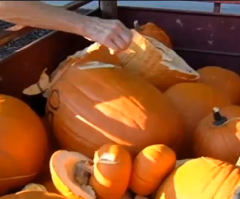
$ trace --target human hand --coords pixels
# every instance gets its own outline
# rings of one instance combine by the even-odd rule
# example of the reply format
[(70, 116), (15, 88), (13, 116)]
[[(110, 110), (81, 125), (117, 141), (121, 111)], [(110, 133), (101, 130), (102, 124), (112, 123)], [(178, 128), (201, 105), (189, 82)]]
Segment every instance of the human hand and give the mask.
[(90, 40), (97, 42), (109, 48), (114, 53), (124, 49), (128, 48), (132, 40), (132, 32), (126, 27), (118, 20), (100, 19), (102, 18), (94, 17), (88, 17), (85, 24), (85, 33), (83, 36)]

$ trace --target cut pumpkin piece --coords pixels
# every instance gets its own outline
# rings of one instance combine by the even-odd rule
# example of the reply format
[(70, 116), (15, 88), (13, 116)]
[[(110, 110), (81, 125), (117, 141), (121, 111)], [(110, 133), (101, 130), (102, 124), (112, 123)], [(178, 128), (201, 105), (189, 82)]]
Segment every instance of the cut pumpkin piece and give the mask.
[(96, 195), (92, 188), (88, 185), (88, 181), (92, 172), (92, 162), (89, 158), (79, 153), (62, 150), (55, 152), (52, 156), (50, 160), (50, 169), (52, 180), (55, 186), (62, 195), (70, 199), (74, 198), (75, 199), (96, 199)]
[(51, 193), (40, 191), (23, 191), (13, 194), (11, 194), (0, 197), (0, 199), (68, 199), (64, 197), (53, 193)]
[(131, 44), (129, 48), (116, 54), (121, 59), (121, 64), (125, 69), (130, 71), (135, 74), (139, 75), (154, 85), (162, 91), (164, 91), (170, 87), (178, 83), (187, 82), (196, 82), (199, 78), (199, 74), (186, 63), (177, 53), (170, 49), (160, 42), (153, 38), (141, 35), (141, 34), (134, 30), (132, 30), (133, 35), (133, 39)]

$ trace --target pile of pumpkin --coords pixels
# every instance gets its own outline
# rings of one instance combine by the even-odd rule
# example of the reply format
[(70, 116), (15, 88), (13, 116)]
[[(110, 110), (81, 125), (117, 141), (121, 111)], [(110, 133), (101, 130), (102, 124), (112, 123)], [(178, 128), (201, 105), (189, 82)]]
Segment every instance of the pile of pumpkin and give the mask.
[[(113, 55), (105, 46), (95, 43), (64, 60), (53, 74), (47, 92), (46, 121), (42, 122), (36, 114), (23, 102), (10, 96), (0, 95), (0, 121), (1, 131), (0, 150), (1, 154), (0, 179), (0, 191), (1, 199), (13, 199), (19, 197), (23, 199), (46, 199), (50, 198), (81, 199), (121, 199), (136, 198), (169, 199), (191, 199), (195, 198), (208, 199), (235, 199), (239, 198), (240, 169), (238, 159), (240, 155), (240, 78), (236, 73), (220, 67), (212, 66), (207, 66), (195, 71), (172, 49), (172, 43), (170, 37), (159, 27), (151, 23), (141, 26), (136, 22), (133, 31), (133, 40), (129, 48)], [(23, 191), (10, 195), (4, 195), (17, 190), (23, 187)], [(28, 184), (34, 182), (38, 184)]]

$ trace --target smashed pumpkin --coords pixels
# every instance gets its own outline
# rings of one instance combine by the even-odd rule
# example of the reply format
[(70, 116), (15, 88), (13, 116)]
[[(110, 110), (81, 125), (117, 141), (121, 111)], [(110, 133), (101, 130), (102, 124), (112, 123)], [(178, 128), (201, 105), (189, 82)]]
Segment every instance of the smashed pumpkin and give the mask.
[(0, 169), (0, 195), (4, 194), (11, 190), (28, 184), (31, 180), (35, 178), (42, 168), (47, 151), (47, 137), (46, 132), (40, 119), (30, 107), (26, 104), (18, 99), (10, 96), (4, 95), (0, 95), (0, 154), (1, 152), (0, 161), (1, 162)]
[(194, 151), (196, 156), (203, 156), (210, 157), (218, 159), (232, 163), (235, 163), (240, 155), (240, 107), (235, 105), (231, 105), (233, 106), (228, 106), (221, 109), (217, 108), (213, 108), (213, 113), (208, 114), (206, 117), (201, 120), (196, 129), (193, 135), (193, 141)]
[(135, 159), (133, 163), (132, 173), (130, 182), (130, 186), (131, 190), (137, 194), (142, 196), (146, 196), (153, 193), (158, 187), (158, 186), (165, 176), (169, 174), (174, 168), (176, 161), (176, 156), (174, 152), (168, 147), (164, 145), (153, 145), (147, 147), (140, 152)]
[(92, 161), (85, 156), (81, 154), (76, 152), (64, 151), (64, 150), (55, 152), (51, 158), (50, 164), (50, 168), (53, 182), (55, 186), (61, 194), (70, 199), (84, 199), (86, 198), (91, 199), (100, 198), (104, 199), (113, 198), (119, 199), (127, 197), (127, 190), (130, 177), (131, 170), (132, 164), (130, 155), (123, 147), (116, 145), (103, 145), (95, 154), (94, 160)]
[(105, 144), (95, 153), (93, 163), (94, 161), (93, 173), (90, 179), (90, 184), (97, 193), (98, 198), (103, 199), (108, 199), (112, 198), (117, 199), (121, 199), (124, 195), (127, 190), (129, 183), (131, 173), (132, 169), (132, 160), (130, 154), (122, 146), (110, 144)]
[(68, 199), (64, 197), (53, 193), (51, 193), (40, 191), (23, 191), (13, 194), (11, 194), (0, 197), (0, 199)]
[(227, 106), (231, 104), (229, 98), (221, 93), (215, 90), (211, 87), (207, 85), (199, 83), (181, 83), (176, 85), (175, 85), (168, 89), (164, 94), (169, 100), (174, 103), (175, 107), (181, 114), (185, 124), (186, 128), (185, 144), (183, 146), (183, 151), (181, 155), (180, 154), (181, 158), (189, 158), (189, 156), (192, 156), (191, 151), (192, 135), (195, 129), (202, 118), (212, 111), (212, 108), (216, 106), (221, 108)]
[[(179, 113), (175, 109), (170, 101), (163, 96), (156, 88), (141, 78), (122, 69), (114, 65), (97, 62), (91, 62), (96, 58), (91, 57), (91, 53), (83, 54), (89, 50), (85, 50), (78, 56), (84, 56), (84, 59), (91, 61), (85, 63), (81, 62), (79, 57), (72, 58), (71, 63), (65, 62), (66, 65), (61, 65), (61, 69), (55, 73), (49, 91), (47, 106), (47, 113), (55, 135), (62, 147), (68, 150), (79, 152), (89, 157), (93, 158), (94, 152), (100, 148), (103, 144), (110, 143), (114, 143), (125, 146), (134, 156), (145, 147), (154, 144), (161, 143), (174, 148), (179, 142), (179, 137), (182, 137), (184, 129)], [(101, 52), (95, 54), (97, 60), (101, 60)], [(107, 57), (101, 61), (110, 62)], [(87, 59), (88, 54), (91, 58)]]
[(206, 66), (196, 71), (200, 74), (200, 77), (198, 81), (198, 82), (206, 84), (212, 87), (230, 98), (232, 104), (240, 105), (240, 76), (236, 73), (227, 69), (215, 66)]
[(146, 36), (151, 37), (157, 40), (167, 46), (167, 47), (172, 49), (173, 48), (171, 39), (170, 38), (168, 34), (161, 28), (155, 24), (150, 22), (140, 26), (138, 22), (139, 21), (134, 21), (134, 26), (135, 30), (136, 30), (140, 33)]
[(142, 77), (162, 91), (164, 91), (170, 87), (178, 83), (185, 82), (195, 82), (199, 78), (199, 74), (193, 69), (178, 55), (172, 50), (166, 47), (165, 45), (153, 38), (141, 35), (136, 30), (132, 30), (133, 35), (133, 39), (131, 44), (129, 48), (121, 52), (117, 53), (117, 55), (121, 61), (121, 65), (123, 66), (125, 70), (129, 71)]
[(152, 199), (192, 199), (197, 198), (206, 199), (210, 199), (214, 198), (219, 199), (238, 199), (240, 195), (239, 192), (240, 174), (240, 170), (239, 165), (234, 165), (223, 161), (204, 157), (200, 157), (202, 158), (192, 159), (186, 162), (174, 170), (166, 179), (160, 186), (154, 198)]

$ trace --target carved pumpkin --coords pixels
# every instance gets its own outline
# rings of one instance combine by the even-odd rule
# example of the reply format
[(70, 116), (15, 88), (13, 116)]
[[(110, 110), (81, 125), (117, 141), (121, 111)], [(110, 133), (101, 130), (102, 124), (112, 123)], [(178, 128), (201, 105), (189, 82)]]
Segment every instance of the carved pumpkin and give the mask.
[(214, 158), (218, 159), (232, 163), (235, 163), (240, 155), (240, 107), (232, 105), (221, 109), (221, 114), (218, 108), (214, 108), (214, 111), (208, 115), (201, 121), (196, 129), (193, 137), (194, 149), (196, 156), (205, 156)]
[(172, 43), (170, 38), (166, 32), (161, 28), (155, 24), (153, 23), (149, 23), (139, 26), (138, 21), (135, 21), (134, 23), (134, 27), (137, 31), (146, 36), (151, 37), (157, 40), (165, 45), (169, 48), (172, 48)]
[(39, 118), (35, 113), (28, 105), (21, 101), (13, 97), (4, 95), (0, 95), (0, 138), (0, 160), (1, 164), (0, 169), (0, 195), (4, 194), (11, 190), (25, 185), (35, 178), (42, 168), (45, 156), (46, 156), (47, 143), (47, 139), (45, 130)]
[(125, 150), (122, 146), (109, 144), (105, 144), (95, 153), (93, 163), (94, 161), (94, 170), (93, 174), (90, 179), (90, 184), (97, 193), (98, 198), (103, 199), (108, 199), (112, 198), (117, 199), (121, 199), (126, 191), (128, 187), (132, 168), (132, 162), (130, 154)]
[[(128, 196), (125, 194), (128, 187), (128, 183), (130, 178), (131, 168), (131, 158), (128, 152), (123, 148), (119, 146), (115, 145), (105, 145), (96, 152), (93, 162), (85, 156), (84, 156), (79, 153), (75, 152), (63, 151), (64, 150), (55, 152), (51, 158), (50, 163), (50, 168), (53, 182), (55, 186), (61, 194), (70, 199), (74, 198), (83, 199), (87, 198), (90, 199), (95, 199), (97, 194), (101, 198), (105, 199), (103, 194), (113, 196), (109, 198), (113, 198), (120, 199)], [(121, 176), (123, 180), (119, 180), (119, 176)], [(107, 187), (111, 185), (111, 188)]]
[(157, 189), (159, 184), (165, 176), (171, 172), (175, 165), (176, 161), (176, 156), (174, 152), (168, 147), (163, 145), (153, 145), (147, 147), (140, 152), (135, 159), (133, 163), (132, 175), (131, 178), (130, 183), (130, 187), (132, 191), (139, 195), (144, 196), (151, 194)]
[[(163, 96), (161, 92), (141, 78), (125, 71), (113, 65), (97, 62), (79, 63), (81, 58), (75, 57), (76, 61), (73, 60), (71, 65), (66, 64), (58, 74), (53, 79), (49, 94), (47, 106), (47, 113), (55, 135), (63, 148), (81, 153), (92, 158), (95, 151), (99, 149), (103, 144), (110, 143), (114, 143), (125, 146), (134, 156), (146, 146), (154, 144), (160, 143), (173, 147), (179, 143), (179, 137), (182, 137), (184, 127), (179, 114), (175, 109), (170, 101)], [(99, 51), (98, 59), (101, 59), (101, 52)], [(85, 54), (86, 61), (88, 55)], [(110, 62), (106, 57), (106, 62)]]
[(164, 94), (166, 97), (174, 103), (175, 107), (181, 114), (185, 124), (187, 130), (186, 133), (185, 145), (183, 145), (183, 151), (180, 157), (183, 158), (191, 156), (191, 144), (192, 134), (197, 126), (200, 120), (207, 115), (211, 111), (214, 106), (223, 107), (230, 105), (230, 101), (228, 97), (216, 91), (211, 87), (204, 84), (198, 83), (180, 83), (168, 89)]
[(174, 170), (166, 179), (160, 186), (158, 191), (153, 199), (192, 199), (197, 198), (206, 199), (210, 199), (214, 198), (219, 199), (239, 199), (240, 170), (238, 166), (219, 160), (209, 158), (201, 157), (202, 158), (193, 159), (186, 162), (182, 165)]
[(195, 82), (199, 78), (199, 74), (194, 70), (178, 55), (172, 50), (168, 48), (163, 44), (155, 39), (145, 36), (140, 34), (134, 30), (132, 30), (133, 35), (133, 39), (131, 44), (129, 48), (125, 50), (118, 53), (117, 54), (121, 61), (121, 64), (126, 70), (138, 75), (139, 75), (155, 86), (162, 91), (164, 91), (170, 87), (178, 83), (185, 82)]
[(234, 72), (220, 67), (212, 66), (208, 66), (200, 69), (198, 71), (200, 75), (200, 80), (199, 78), (198, 82), (206, 84), (223, 93), (224, 95), (229, 96), (230, 99), (233, 105), (234, 104), (240, 105), (240, 76)]
[(19, 192), (15, 194), (6, 195), (1, 197), (0, 198), (1, 199), (68, 199), (64, 197), (53, 193), (51, 193), (40, 191), (22, 191), (20, 192)]
[(74, 198), (79, 199), (86, 199), (84, 198), (92, 199), (96, 199), (96, 195), (95, 192), (89, 184), (89, 179), (92, 172), (92, 161), (88, 158), (80, 153), (61, 150), (55, 152), (52, 156), (50, 162), (50, 169), (52, 180), (56, 188), (61, 194), (67, 198), (72, 199)]

